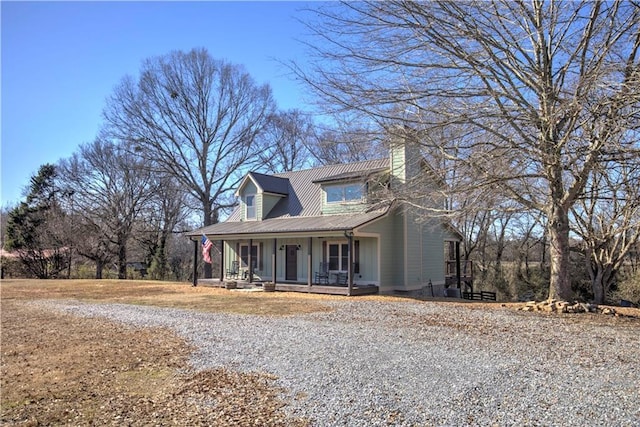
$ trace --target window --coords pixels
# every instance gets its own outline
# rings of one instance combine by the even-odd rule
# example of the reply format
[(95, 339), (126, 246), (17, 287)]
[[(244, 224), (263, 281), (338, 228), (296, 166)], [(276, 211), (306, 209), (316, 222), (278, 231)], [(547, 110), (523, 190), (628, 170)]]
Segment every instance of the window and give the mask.
[[(240, 246), (240, 251), (241, 267), (247, 268), (249, 264), (249, 246), (245, 244)], [(259, 253), (257, 245), (251, 245), (251, 255), (253, 270), (258, 270), (258, 265)]]
[(255, 219), (256, 217), (255, 200), (255, 195), (248, 195), (245, 197), (246, 211), (246, 218), (249, 219)]
[(363, 196), (363, 184), (357, 184), (335, 185), (326, 187), (327, 201), (328, 203), (345, 202), (358, 201), (362, 200)]
[(348, 271), (348, 265), (349, 261), (348, 252), (348, 243), (329, 243), (327, 246), (327, 250), (328, 252), (327, 257), (329, 264), (329, 270), (336, 271)]

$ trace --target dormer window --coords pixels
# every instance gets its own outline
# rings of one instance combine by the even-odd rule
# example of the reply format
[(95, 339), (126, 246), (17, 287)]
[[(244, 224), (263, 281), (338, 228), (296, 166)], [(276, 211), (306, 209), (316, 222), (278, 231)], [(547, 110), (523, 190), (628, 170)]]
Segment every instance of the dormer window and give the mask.
[(326, 187), (327, 203), (335, 203), (354, 202), (361, 201), (363, 197), (363, 184), (359, 183), (354, 184), (350, 184), (332, 185)]
[(256, 218), (255, 195), (248, 195), (245, 197), (246, 213), (246, 219), (256, 219)]

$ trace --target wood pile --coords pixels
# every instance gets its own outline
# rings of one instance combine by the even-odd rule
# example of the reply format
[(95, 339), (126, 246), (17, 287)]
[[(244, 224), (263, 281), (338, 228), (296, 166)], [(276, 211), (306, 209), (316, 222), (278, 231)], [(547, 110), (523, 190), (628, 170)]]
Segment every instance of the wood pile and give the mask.
[(616, 316), (620, 316), (613, 307), (601, 307), (595, 304), (578, 302), (571, 302), (553, 299), (549, 299), (540, 302), (530, 301), (518, 309), (519, 311), (540, 312), (575, 313), (595, 313)]

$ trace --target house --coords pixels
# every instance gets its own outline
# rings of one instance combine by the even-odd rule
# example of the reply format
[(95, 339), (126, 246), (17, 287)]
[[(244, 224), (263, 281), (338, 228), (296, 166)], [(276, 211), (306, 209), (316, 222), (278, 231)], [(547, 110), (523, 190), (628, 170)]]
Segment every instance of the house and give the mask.
[[(237, 280), (253, 283), (274, 282), (277, 290), (286, 290), (353, 295), (367, 293), (420, 290), (430, 285), (445, 285), (447, 268), (446, 252), (450, 246), (458, 248), (461, 235), (439, 218), (421, 222), (415, 208), (396, 199), (391, 201), (389, 195), (402, 188), (417, 187), (414, 178), (421, 177), (422, 195), (436, 194), (437, 183), (415, 145), (399, 140), (391, 143), (388, 158), (325, 166), (271, 175), (249, 172), (240, 183), (236, 192), (239, 205), (226, 221), (196, 230), (188, 234), (197, 246), (202, 235), (219, 242), (221, 271), (213, 273), (221, 279), (201, 279), (197, 282)], [(458, 262), (458, 285), (460, 275)]]

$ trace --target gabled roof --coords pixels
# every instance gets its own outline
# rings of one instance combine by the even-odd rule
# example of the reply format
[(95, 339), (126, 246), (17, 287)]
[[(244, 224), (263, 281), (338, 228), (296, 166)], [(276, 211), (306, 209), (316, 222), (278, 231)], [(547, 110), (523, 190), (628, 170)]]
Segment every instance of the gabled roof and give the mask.
[(253, 181), (260, 191), (267, 193), (276, 194), (285, 196), (288, 195), (289, 189), (289, 184), (288, 179), (279, 177), (272, 175), (268, 175), (255, 172), (249, 172), (242, 180), (238, 187), (238, 193), (245, 184), (247, 180)]
[[(317, 183), (329, 177), (333, 177), (345, 174), (362, 174), (389, 168), (389, 158), (371, 160), (352, 163), (323, 166), (304, 170), (280, 173), (272, 176), (273, 177), (288, 180), (288, 196), (280, 200), (263, 220), (303, 216), (321, 216), (321, 186)], [(242, 213), (240, 209), (236, 209), (230, 216), (227, 221), (240, 221)]]
[(261, 221), (243, 221), (241, 208), (237, 208), (226, 221), (205, 227), (188, 234), (194, 236), (203, 234), (222, 237), (230, 235), (311, 232), (350, 230), (386, 215), (390, 208), (390, 204), (364, 212), (332, 215), (321, 215), (321, 182), (361, 178), (388, 170), (390, 163), (388, 158), (358, 162), (324, 166), (302, 170), (269, 175), (251, 172), (246, 176), (238, 187), (239, 191), (249, 178), (263, 191), (284, 196)]

